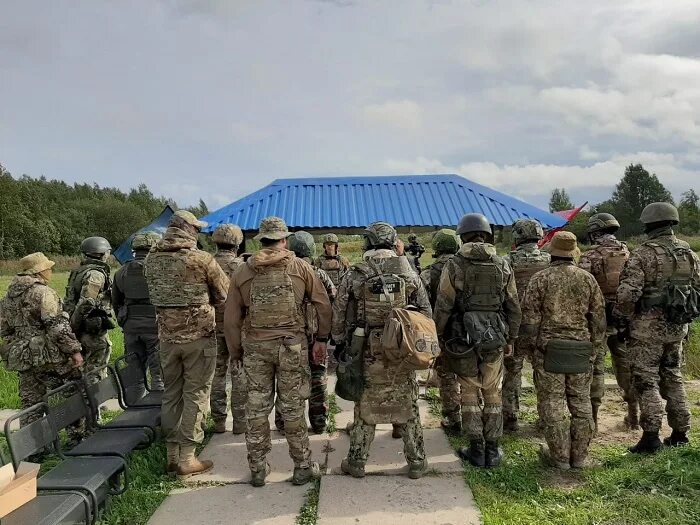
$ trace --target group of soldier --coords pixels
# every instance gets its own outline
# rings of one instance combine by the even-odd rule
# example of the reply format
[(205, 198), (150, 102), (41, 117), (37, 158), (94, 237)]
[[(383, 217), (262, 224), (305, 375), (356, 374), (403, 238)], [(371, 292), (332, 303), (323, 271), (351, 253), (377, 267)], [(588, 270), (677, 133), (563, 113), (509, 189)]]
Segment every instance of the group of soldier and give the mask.
[(644, 430), (632, 452), (654, 452), (663, 446), (659, 436), (664, 406), (673, 432), (663, 443), (672, 447), (687, 444), (690, 416), (681, 374), (682, 346), (690, 321), (699, 314), (700, 260), (672, 231), (680, 219), (673, 205), (653, 202), (641, 215), (648, 239), (631, 252), (614, 235), (620, 225), (611, 214), (594, 214), (587, 225), (592, 248), (581, 255), (574, 234), (558, 231), (544, 249), (539, 248), (544, 233), (538, 221), (522, 218), (512, 225), (515, 248), (506, 257), (497, 255), (490, 222), (481, 214), (465, 214), (455, 230), (440, 230), (432, 236), (433, 264), (421, 271), (419, 259), (425, 249), (414, 236), (404, 248), (393, 226), (379, 221), (365, 228), (363, 261), (352, 265), (340, 255), (337, 235), (323, 236), (323, 253), (315, 258), (315, 241), (309, 232), (290, 232), (282, 218), (263, 218), (256, 237), (262, 248), (254, 254), (240, 253), (244, 235), (237, 225), (223, 224), (214, 229), (215, 256), (198, 248), (198, 236), (206, 225), (186, 210), (174, 213), (162, 238), (151, 232), (133, 237), (134, 260), (122, 266), (111, 281), (107, 258), (112, 248), (104, 238), (92, 237), (82, 242), (83, 262), (70, 275), (64, 302), (48, 285), (54, 263), (40, 253), (27, 255), (0, 306), (0, 332), (5, 342), (2, 353), (6, 367), (18, 373), (23, 408), (39, 402), (49, 390), (75, 378), (81, 368), (98, 368), (108, 364), (111, 347), (108, 332), (116, 320), (123, 330), (127, 360), (144, 369), (144, 379), (123, 386), (127, 401), (139, 399), (146, 387), (162, 391), (162, 429), (167, 448), (167, 473), (184, 478), (211, 470), (213, 462), (196, 458), (195, 449), (202, 442), (205, 414), (210, 411), (216, 433), (227, 432), (226, 419), (230, 408), (233, 434), (245, 434), (252, 485), (262, 487), (271, 468), (266, 458), (271, 449), (269, 415), (274, 409), (276, 426), (286, 437), (294, 467), (292, 482), (301, 485), (319, 475), (319, 465), (311, 460), (309, 432), (324, 433), (328, 417), (326, 382), (330, 341), (341, 370), (353, 363), (359, 366), (362, 387), (356, 399), (349, 451), (341, 466), (343, 473), (362, 478), (377, 424), (392, 423), (394, 437), (403, 439), (409, 478), (420, 478), (428, 469), (418, 408), (418, 384), (414, 370), (390, 364), (385, 357), (381, 334), (394, 309), (411, 308), (434, 320), (442, 352), (435, 362), (446, 430), (461, 431), (470, 442), (459, 455), (476, 467), (497, 467), (504, 456), (499, 444), (503, 431), (517, 431), (523, 360), (531, 361), (541, 429), (548, 445), (540, 451), (545, 463), (562, 470), (584, 467), (604, 392), (604, 357), (610, 348), (616, 378), (628, 407), (627, 428)]

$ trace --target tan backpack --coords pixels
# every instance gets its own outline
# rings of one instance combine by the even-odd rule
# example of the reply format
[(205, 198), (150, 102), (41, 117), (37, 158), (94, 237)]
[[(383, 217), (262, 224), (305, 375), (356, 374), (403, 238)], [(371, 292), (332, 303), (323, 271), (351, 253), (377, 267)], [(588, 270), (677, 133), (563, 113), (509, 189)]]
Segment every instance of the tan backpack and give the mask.
[(405, 364), (408, 369), (423, 370), (431, 368), (440, 352), (435, 322), (430, 318), (414, 309), (394, 308), (385, 324), (381, 342), (386, 360), (390, 362)]

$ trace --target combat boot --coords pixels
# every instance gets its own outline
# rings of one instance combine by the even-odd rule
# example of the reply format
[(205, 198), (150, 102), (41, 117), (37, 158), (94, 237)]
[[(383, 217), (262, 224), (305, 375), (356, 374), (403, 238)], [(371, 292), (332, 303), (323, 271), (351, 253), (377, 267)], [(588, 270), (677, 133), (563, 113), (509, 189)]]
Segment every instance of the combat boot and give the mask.
[(459, 433), (462, 429), (461, 420), (456, 417), (452, 416), (445, 416), (441, 421), (441, 426), (445, 431), (455, 433)]
[(311, 462), (308, 467), (295, 467), (293, 472), (292, 483), (297, 486), (305, 484), (312, 480), (320, 477), (320, 468), (318, 462)]
[(179, 444), (175, 443), (166, 443), (167, 459), (166, 474), (173, 476), (177, 475), (177, 470), (179, 461), (180, 453), (180, 448)]
[(689, 444), (689, 439), (686, 432), (677, 431), (673, 429), (671, 435), (663, 440), (663, 445), (671, 447), (676, 447), (685, 446)]
[(469, 462), (473, 466), (482, 468), (486, 466), (485, 451), (485, 443), (481, 440), (471, 440), (469, 448), (465, 447), (462, 448), (457, 452), (461, 459)]
[(245, 420), (235, 420), (233, 421), (232, 432), (235, 436), (236, 435), (244, 434), (246, 430), (246, 424)]
[(569, 463), (556, 460), (552, 455), (548, 447), (544, 444), (540, 444), (540, 448), (538, 451), (538, 453), (540, 460), (544, 466), (555, 468), (563, 471), (567, 471), (571, 468)]
[(251, 479), (250, 484), (256, 488), (263, 487), (266, 483), (266, 477), (270, 474), (271, 470), (270, 464), (266, 462), (264, 468), (257, 469), (255, 470), (251, 470)]
[(409, 464), (408, 478), (412, 479), (420, 479), (424, 475), (427, 470), (427, 460), (421, 460), (423, 461), (411, 462)]
[(180, 459), (177, 466), (177, 477), (179, 480), (183, 480), (193, 476), (202, 474), (210, 471), (213, 467), (213, 462), (210, 460), (199, 460), (195, 455), (195, 446), (188, 446), (186, 447), (180, 447)]
[(221, 420), (219, 421), (215, 421), (214, 423), (213, 432), (218, 434), (225, 433), (226, 431), (226, 422), (225, 420)]
[(516, 414), (510, 413), (503, 413), (503, 428), (504, 432), (514, 433), (519, 431), (519, 427), (518, 418)]
[(499, 444), (498, 440), (487, 440), (485, 447), (485, 466), (488, 468), (492, 468), (500, 466), (503, 458), (503, 451)]
[(645, 453), (651, 454), (657, 452), (662, 447), (662, 443), (659, 437), (659, 432), (652, 432), (644, 431), (640, 441), (636, 445), (629, 447), (629, 451), (636, 454)]
[(345, 474), (350, 475), (355, 478), (363, 478), (365, 475), (365, 469), (364, 464), (352, 462), (346, 458), (342, 460), (341, 465), (341, 471)]
[(635, 403), (628, 403), (628, 415), (624, 419), (625, 427), (630, 430), (639, 430), (639, 417), (638, 408)]
[(395, 424), (393, 425), (392, 434), (392, 438), (397, 439), (401, 439), (403, 436), (403, 431), (404, 431), (402, 426)]

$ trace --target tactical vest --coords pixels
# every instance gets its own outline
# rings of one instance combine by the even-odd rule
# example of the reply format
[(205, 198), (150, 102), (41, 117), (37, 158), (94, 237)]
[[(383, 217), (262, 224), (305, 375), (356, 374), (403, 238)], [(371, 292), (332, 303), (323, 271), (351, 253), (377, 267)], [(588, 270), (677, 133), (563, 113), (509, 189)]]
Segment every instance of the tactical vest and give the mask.
[(79, 267), (71, 271), (66, 289), (65, 298), (63, 305), (64, 310), (70, 315), (72, 315), (80, 299), (84, 277), (88, 271), (100, 271), (105, 277), (105, 283), (100, 294), (103, 295), (107, 294), (111, 288), (110, 273), (110, 268), (108, 264), (100, 261), (92, 260), (84, 260)]
[(293, 284), (288, 272), (288, 265), (282, 266), (274, 265), (267, 267), (257, 268), (258, 272), (252, 280), (250, 288), (250, 304), (246, 318), (250, 327), (257, 329), (297, 329), (304, 326), (304, 320), (296, 302)]
[(505, 290), (507, 282), (507, 275), (504, 269), (505, 262), (499, 256), (490, 256), (484, 259), (468, 259), (458, 253), (453, 260), (460, 270), (455, 277), (455, 286), (457, 293), (457, 299), (456, 303), (461, 313), (468, 312), (498, 312), (502, 310), (502, 306), (505, 299)]
[(332, 256), (323, 255), (318, 260), (318, 266), (326, 272), (335, 286), (337, 287), (339, 284), (343, 267), (340, 255)]
[(121, 274), (121, 282), (118, 284), (125, 297), (125, 304), (127, 308), (127, 315), (130, 317), (151, 317), (155, 318), (155, 307), (151, 304), (148, 287), (144, 274), (144, 260), (140, 259), (136, 259), (126, 264)]
[(184, 249), (177, 252), (149, 252), (145, 267), (151, 303), (158, 307), (187, 307), (187, 306), (208, 304), (210, 300), (208, 287), (206, 283), (196, 282), (188, 282), (189, 276), (185, 259), (189, 250)]
[(594, 275), (604, 296), (608, 297), (615, 296), (620, 283), (620, 276), (625, 264), (629, 258), (629, 253), (624, 249), (624, 245), (620, 244), (619, 246), (599, 246), (595, 248), (597, 252), (601, 254), (602, 270), (600, 274)]
[(440, 278), (441, 280), (442, 271), (447, 261), (453, 258), (450, 255), (449, 259), (440, 259), (432, 264), (429, 269), (430, 275), (430, 284), (428, 292), (429, 296), (430, 303), (434, 308), (436, 301)]
[(412, 271), (406, 257), (389, 257), (380, 260), (355, 266), (365, 277), (362, 283), (358, 303), (358, 320), (360, 326), (364, 325), (368, 329), (383, 327), (391, 312), (395, 308), (405, 308), (407, 304), (407, 294), (413, 290), (407, 290), (407, 277)]
[(547, 253), (539, 251), (532, 252), (521, 250), (516, 250), (511, 252), (510, 260), (520, 301), (522, 299), (529, 283), (534, 274), (544, 269), (549, 267), (551, 257)]
[(220, 251), (213, 257), (230, 280), (231, 279), (235, 271), (244, 261), (240, 258), (235, 255), (234, 252), (228, 251)]

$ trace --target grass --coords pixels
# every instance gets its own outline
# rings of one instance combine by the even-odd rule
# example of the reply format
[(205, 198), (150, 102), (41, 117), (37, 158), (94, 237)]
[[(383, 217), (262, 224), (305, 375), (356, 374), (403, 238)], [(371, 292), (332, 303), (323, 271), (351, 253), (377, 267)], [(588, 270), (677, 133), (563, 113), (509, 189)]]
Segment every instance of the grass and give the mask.
[(320, 489), (321, 479), (317, 479), (313, 483), (311, 488), (306, 493), (304, 502), (295, 521), (295, 525), (316, 525), (318, 518), (318, 509)]
[(329, 435), (337, 431), (335, 416), (342, 411), (341, 410), (337, 403), (336, 397), (334, 393), (328, 393), (328, 403), (329, 407), (327, 424), (326, 431)]

